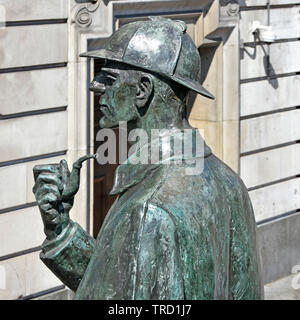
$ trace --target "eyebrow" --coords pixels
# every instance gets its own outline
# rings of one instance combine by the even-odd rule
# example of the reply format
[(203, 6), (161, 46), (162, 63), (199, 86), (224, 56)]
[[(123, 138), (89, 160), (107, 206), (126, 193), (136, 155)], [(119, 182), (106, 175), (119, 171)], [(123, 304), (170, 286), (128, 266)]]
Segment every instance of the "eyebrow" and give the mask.
[(101, 72), (102, 71), (106, 74), (116, 78), (120, 75), (119, 74), (114, 72), (107, 68), (101, 68)]

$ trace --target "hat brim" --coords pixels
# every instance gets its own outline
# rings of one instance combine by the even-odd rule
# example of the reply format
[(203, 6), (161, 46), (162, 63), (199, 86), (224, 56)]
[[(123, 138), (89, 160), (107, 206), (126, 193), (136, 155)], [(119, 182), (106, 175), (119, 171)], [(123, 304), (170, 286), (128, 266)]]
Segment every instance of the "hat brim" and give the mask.
[(124, 61), (123, 60), (121, 55), (116, 52), (111, 51), (104, 49), (98, 49), (100, 50), (96, 50), (80, 54), (80, 57), (86, 57), (107, 60), (114, 61), (126, 64), (134, 67), (138, 67), (148, 71), (160, 74), (160, 75), (178, 83), (189, 89), (194, 91), (210, 99), (215, 99), (215, 97), (198, 82), (191, 79), (186, 78), (178, 76), (179, 75), (171, 75), (151, 70), (148, 69), (141, 66), (135, 65), (131, 63)]
[(200, 94), (201, 95), (214, 100), (215, 98), (211, 93), (202, 86), (199, 82), (189, 79), (181, 77), (177, 76), (179, 75), (174, 75), (172, 76), (168, 76), (170, 79), (186, 87), (187, 88), (192, 90)]
[(122, 62), (122, 54), (105, 49), (100, 49), (98, 50), (91, 51), (83, 53), (82, 53), (78, 56), (83, 57), (96, 58), (101, 59), (105, 59), (115, 61)]

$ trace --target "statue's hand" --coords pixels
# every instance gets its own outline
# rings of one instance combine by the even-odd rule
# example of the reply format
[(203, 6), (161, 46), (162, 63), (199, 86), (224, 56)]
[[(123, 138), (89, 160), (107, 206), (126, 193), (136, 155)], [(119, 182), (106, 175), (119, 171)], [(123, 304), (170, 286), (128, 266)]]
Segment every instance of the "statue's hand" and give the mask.
[(70, 197), (63, 197), (63, 193), (70, 176), (70, 172), (66, 161), (63, 160), (58, 164), (38, 165), (33, 168), (35, 183), (33, 190), (35, 196), (41, 213), (44, 225), (44, 231), (48, 240), (52, 239), (59, 235), (69, 223), (69, 212), (73, 205), (74, 199), (74, 195)]

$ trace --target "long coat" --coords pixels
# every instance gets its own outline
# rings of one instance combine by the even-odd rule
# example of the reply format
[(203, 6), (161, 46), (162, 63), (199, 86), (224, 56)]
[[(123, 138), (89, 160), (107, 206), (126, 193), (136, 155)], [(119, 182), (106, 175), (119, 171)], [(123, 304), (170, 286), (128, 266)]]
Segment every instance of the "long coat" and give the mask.
[[(204, 144), (204, 153), (194, 154), (189, 160), (203, 160), (203, 170), (197, 175), (188, 175), (186, 169), (192, 165), (183, 156), (181, 162), (167, 163), (161, 160), (154, 164), (132, 164), (128, 161), (118, 167), (112, 192), (119, 195), (106, 217), (96, 240), (92, 238), (77, 224), (71, 221), (69, 226), (54, 242), (44, 242), (41, 259), (64, 283), (76, 292), (75, 299), (263, 299), (263, 293), (259, 253), (256, 240), (256, 226), (253, 211), (247, 190), (238, 175), (211, 153), (210, 149)], [(167, 148), (163, 138), (161, 146), (163, 152)]]

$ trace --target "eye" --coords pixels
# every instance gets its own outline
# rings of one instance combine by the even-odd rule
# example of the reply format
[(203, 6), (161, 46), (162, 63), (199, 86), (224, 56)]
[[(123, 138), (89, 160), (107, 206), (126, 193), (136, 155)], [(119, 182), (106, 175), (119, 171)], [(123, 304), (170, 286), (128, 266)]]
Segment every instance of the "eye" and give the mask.
[(105, 77), (105, 80), (106, 84), (111, 85), (118, 79), (114, 76), (109, 74), (108, 73)]
[(118, 76), (110, 72), (108, 72), (105, 70), (101, 70), (101, 72), (97, 75), (95, 77), (95, 81), (102, 84), (102, 85), (107, 86), (112, 86), (115, 81), (117, 80)]

